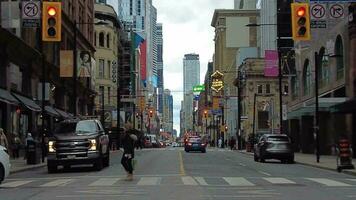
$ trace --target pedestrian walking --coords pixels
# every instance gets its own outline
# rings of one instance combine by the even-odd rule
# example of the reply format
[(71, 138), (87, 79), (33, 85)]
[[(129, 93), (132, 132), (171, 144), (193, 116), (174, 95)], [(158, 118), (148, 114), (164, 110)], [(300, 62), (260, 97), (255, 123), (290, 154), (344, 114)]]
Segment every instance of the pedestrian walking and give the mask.
[(14, 136), (12, 147), (12, 152), (13, 156), (15, 159), (19, 158), (19, 152), (21, 144), (20, 138), (18, 136)]
[(34, 138), (33, 138), (31, 133), (29, 133), (31, 132), (27, 133), (27, 135), (25, 139), (25, 145), (26, 153), (24, 159), (27, 159), (28, 155), (28, 149), (29, 143), (34, 142)]
[(222, 138), (219, 138), (218, 143), (218, 147), (221, 148), (222, 148), (222, 141), (223, 143)]
[(124, 127), (125, 129), (122, 140), (122, 144), (124, 151), (122, 156), (121, 163), (127, 173), (127, 177), (126, 180), (128, 181), (132, 181), (133, 179), (133, 164), (135, 145), (135, 141), (137, 141), (137, 137), (135, 134), (136, 132), (130, 122), (127, 122)]
[(0, 145), (6, 148), (7, 150), (8, 148), (8, 142), (7, 137), (3, 129), (1, 127), (0, 130)]

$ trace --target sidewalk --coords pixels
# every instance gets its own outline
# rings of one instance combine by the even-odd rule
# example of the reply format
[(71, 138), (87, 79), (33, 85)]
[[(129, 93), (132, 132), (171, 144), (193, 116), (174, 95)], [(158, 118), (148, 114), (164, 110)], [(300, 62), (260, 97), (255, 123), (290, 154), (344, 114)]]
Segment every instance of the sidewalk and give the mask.
[(46, 166), (46, 165), (47, 164), (46, 159), (44, 163), (40, 163), (35, 165), (27, 165), (26, 160), (22, 159), (24, 158), (20, 158), (18, 159), (10, 159), (11, 166), (10, 173), (11, 174), (12, 174), (25, 171), (34, 169)]
[[(318, 164), (316, 161), (316, 156), (313, 154), (307, 154), (299, 153), (295, 153), (295, 162), (301, 164), (319, 168), (328, 170), (332, 170), (336, 172), (337, 165), (336, 164), (336, 156), (325, 155), (321, 155), (320, 157), (320, 161)], [(341, 172), (348, 174), (356, 176), (356, 170), (354, 169), (352, 170), (344, 170)], [(246, 152), (246, 150), (238, 151), (241, 152), (241, 153), (253, 156), (253, 153), (251, 152)], [(353, 159), (353, 163), (355, 166), (356, 162), (356, 159)]]

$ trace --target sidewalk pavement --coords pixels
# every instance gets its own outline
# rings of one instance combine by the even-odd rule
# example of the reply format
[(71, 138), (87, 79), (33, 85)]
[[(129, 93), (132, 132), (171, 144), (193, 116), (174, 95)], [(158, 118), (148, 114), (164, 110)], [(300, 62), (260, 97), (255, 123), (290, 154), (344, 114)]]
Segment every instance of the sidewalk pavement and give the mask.
[[(316, 162), (316, 158), (315, 154), (311, 154), (295, 153), (295, 162), (301, 164), (319, 168), (329, 170), (337, 171), (336, 156), (328, 155), (321, 155), (320, 158), (320, 162), (318, 163)], [(354, 169), (352, 170), (342, 170), (342, 172), (348, 174), (356, 176), (356, 170)], [(253, 153), (251, 152), (246, 152), (246, 150), (242, 150), (241, 153), (247, 154), (253, 156)], [(355, 166), (356, 162), (356, 159), (353, 159), (353, 163)]]
[(38, 168), (45, 167), (47, 163), (45, 159), (45, 162), (33, 165), (28, 165), (24, 159), (22, 158), (18, 158), (20, 159), (10, 159), (11, 166), (10, 173), (11, 174), (12, 174), (25, 171), (34, 169)]

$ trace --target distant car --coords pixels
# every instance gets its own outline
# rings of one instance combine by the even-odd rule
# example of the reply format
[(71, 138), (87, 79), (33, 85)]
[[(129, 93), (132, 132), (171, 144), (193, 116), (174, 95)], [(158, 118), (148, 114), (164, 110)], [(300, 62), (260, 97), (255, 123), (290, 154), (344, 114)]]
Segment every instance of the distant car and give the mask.
[(145, 137), (144, 142), (144, 148), (152, 148), (152, 144), (149, 138), (150, 137)]
[(47, 167), (49, 173), (56, 172), (59, 164), (65, 167), (70, 167), (71, 165), (92, 164), (99, 171), (104, 167), (109, 166), (110, 162), (109, 136), (105, 132), (100, 120), (79, 120), (75, 119), (73, 120), (66, 120), (58, 124), (54, 131), (53, 136), (49, 138), (48, 147)]
[(287, 135), (271, 134), (263, 134), (265, 135), (261, 136), (257, 144), (254, 145), (254, 160), (256, 161), (265, 162), (266, 159), (277, 159), (281, 161), (283, 163), (294, 163), (294, 153), (290, 139)]
[(196, 137), (193, 137), (189, 138), (184, 147), (185, 147), (185, 151), (187, 152), (194, 151), (201, 151), (202, 153), (206, 153), (206, 144), (202, 142), (201, 138)]
[(172, 147), (178, 147), (179, 146), (178, 143), (174, 142), (172, 143)]
[(11, 167), (9, 159), (10, 159), (9, 156), (8, 152), (6, 148), (0, 145), (0, 183), (5, 180), (5, 178), (9, 175), (10, 171), (10, 167)]

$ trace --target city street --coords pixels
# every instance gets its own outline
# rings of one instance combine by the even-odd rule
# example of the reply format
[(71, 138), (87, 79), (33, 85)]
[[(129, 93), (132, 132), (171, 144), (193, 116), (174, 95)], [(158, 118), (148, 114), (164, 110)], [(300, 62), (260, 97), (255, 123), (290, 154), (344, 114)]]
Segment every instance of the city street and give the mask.
[(12, 175), (1, 185), (0, 194), (1, 199), (12, 200), (84, 199), (88, 200), (95, 199), (155, 199), (259, 199), (306, 199), (316, 199), (331, 200), (352, 199), (356, 198), (356, 177), (297, 164), (282, 164), (278, 162), (257, 163), (253, 161), (252, 156), (228, 150), (208, 149), (207, 154), (197, 153), (185, 153), (182, 148), (169, 148), (165, 149), (142, 150), (137, 151), (138, 164), (134, 181), (130, 182), (124, 181), (125, 175), (120, 163), (121, 152), (115, 152), (111, 154), (111, 166), (99, 172), (94, 171), (90, 168), (82, 167), (60, 172), (53, 174), (48, 174), (46, 168), (23, 172)]

